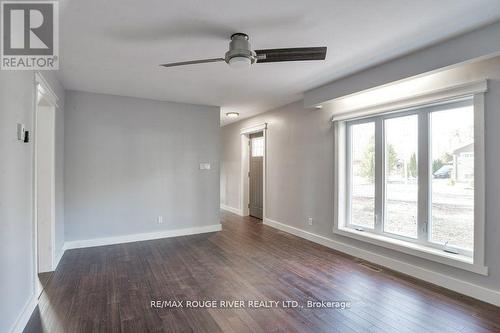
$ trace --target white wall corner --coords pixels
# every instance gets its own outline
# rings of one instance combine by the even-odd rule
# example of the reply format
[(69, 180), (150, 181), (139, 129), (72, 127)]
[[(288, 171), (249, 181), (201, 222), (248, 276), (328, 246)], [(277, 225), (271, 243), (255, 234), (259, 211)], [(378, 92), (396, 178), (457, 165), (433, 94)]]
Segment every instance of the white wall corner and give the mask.
[(238, 215), (239, 216), (243, 216), (243, 211), (241, 209), (237, 208), (236, 208), (222, 204), (220, 206), (221, 211), (222, 210), (224, 210)]
[(294, 235), (341, 252), (357, 257), (390, 269), (422, 280), (459, 293), (500, 307), (500, 291), (486, 288), (446, 275), (417, 266), (385, 256), (361, 249), (351, 245), (322, 236), (266, 218), (264, 218), (264, 224), (274, 228)]

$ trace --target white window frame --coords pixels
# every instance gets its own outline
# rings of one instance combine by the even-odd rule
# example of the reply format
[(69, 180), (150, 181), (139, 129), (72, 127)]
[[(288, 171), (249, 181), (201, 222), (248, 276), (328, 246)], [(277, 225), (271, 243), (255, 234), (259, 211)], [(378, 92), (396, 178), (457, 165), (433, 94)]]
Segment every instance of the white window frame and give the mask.
[[(334, 203), (335, 215), (333, 232), (338, 234), (394, 250), (483, 275), (488, 275), (488, 269), (484, 264), (485, 183), (484, 172), (484, 94), (487, 90), (487, 81), (479, 81), (421, 94), (415, 97), (375, 106), (342, 114), (333, 118), (335, 138), (335, 199)], [(418, 218), (418, 238), (414, 239), (387, 233), (382, 231), (382, 205), (384, 184), (380, 184), (384, 178), (384, 144), (383, 121), (390, 118), (414, 114), (418, 115), (419, 129), (418, 147), (429, 147), (429, 114), (442, 108), (442, 104), (471, 97), (474, 109), (474, 184), (474, 252), (461, 250), (458, 254), (445, 252), (442, 245), (430, 243), (427, 239), (430, 182), (429, 167), (429, 149), (419, 149), (418, 161), (419, 175), (418, 211), (422, 213)], [(351, 224), (349, 220), (350, 216), (350, 168), (348, 164), (350, 148), (349, 129), (352, 124), (375, 121), (375, 150), (376, 167), (375, 172), (375, 226), (373, 230)]]

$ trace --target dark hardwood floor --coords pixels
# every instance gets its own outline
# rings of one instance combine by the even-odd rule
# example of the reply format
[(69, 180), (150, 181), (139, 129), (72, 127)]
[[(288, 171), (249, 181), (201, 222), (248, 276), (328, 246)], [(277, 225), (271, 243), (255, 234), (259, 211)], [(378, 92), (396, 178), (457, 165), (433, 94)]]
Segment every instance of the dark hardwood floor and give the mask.
[[(385, 269), (363, 264), (358, 260), (324, 247), (263, 225), (260, 220), (222, 212), (222, 232), (67, 251), (62, 259), (58, 269), (49, 281), (25, 332), (265, 332), (500, 332), (500, 308), (495, 307)], [(306, 305), (307, 300), (328, 301), (350, 301), (352, 306), (345, 309), (277, 308), (167, 308), (151, 308), (151, 302), (155, 300), (261, 300), (296, 301), (301, 305)]]

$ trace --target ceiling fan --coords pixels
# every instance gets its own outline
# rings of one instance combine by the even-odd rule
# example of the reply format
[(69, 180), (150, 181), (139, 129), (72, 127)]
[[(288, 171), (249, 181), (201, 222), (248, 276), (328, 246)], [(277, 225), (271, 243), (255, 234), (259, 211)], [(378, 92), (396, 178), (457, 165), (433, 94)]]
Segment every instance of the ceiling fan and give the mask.
[(256, 50), (252, 51), (248, 35), (243, 33), (236, 33), (230, 36), (229, 50), (225, 54), (225, 58), (216, 58), (179, 62), (163, 64), (159, 66), (170, 67), (187, 65), (203, 63), (218, 62), (224, 61), (232, 67), (237, 68), (249, 67), (255, 63), (277, 62), (315, 60), (324, 60), (326, 56), (327, 47), (315, 47), (293, 48), (270, 49)]

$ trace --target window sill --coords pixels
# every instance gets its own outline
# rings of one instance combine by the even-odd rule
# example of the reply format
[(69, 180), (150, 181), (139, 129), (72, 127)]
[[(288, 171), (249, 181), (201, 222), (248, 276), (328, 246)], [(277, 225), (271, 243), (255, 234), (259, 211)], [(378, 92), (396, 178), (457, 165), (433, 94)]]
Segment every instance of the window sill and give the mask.
[(441, 250), (402, 240), (395, 239), (383, 236), (344, 227), (337, 228), (334, 228), (334, 233), (359, 240), (365, 242), (373, 244), (400, 252), (446, 265), (451, 266), (482, 275), (488, 275), (488, 267), (478, 263), (474, 263), (472, 258), (463, 255), (448, 253)]

